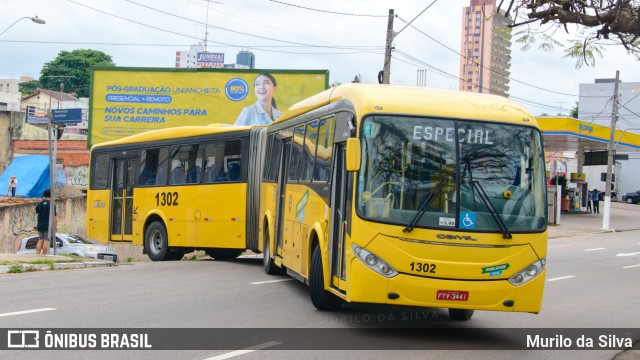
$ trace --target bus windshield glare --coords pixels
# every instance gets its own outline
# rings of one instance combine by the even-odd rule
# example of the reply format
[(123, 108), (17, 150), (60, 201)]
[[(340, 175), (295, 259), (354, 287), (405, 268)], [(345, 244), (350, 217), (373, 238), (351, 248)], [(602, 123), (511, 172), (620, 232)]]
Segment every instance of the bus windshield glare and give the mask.
[(387, 115), (366, 117), (362, 124), (362, 164), (358, 175), (357, 196), (357, 215), (369, 220), (401, 225), (409, 232), (414, 228), (433, 228), (455, 230), (502, 232), (505, 238), (511, 238), (510, 232), (540, 232), (546, 228), (546, 194), (544, 161), (540, 132), (532, 127), (501, 123)]

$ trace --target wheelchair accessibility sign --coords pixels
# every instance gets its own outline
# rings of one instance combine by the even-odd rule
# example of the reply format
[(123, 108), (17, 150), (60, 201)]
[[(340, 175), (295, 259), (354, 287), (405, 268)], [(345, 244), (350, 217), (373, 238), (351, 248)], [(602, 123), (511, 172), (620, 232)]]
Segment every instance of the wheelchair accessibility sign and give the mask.
[(460, 212), (460, 227), (466, 229), (475, 229), (476, 227), (476, 213), (474, 212)]

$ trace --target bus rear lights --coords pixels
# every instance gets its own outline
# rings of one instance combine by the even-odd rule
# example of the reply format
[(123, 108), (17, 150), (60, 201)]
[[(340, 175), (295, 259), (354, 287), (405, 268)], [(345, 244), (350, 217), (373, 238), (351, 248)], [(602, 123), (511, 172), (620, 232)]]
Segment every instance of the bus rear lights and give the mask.
[(395, 276), (399, 273), (385, 261), (379, 257), (372, 253), (352, 243), (352, 249), (357, 258), (361, 261), (368, 267), (374, 271), (385, 277), (390, 278)]
[(542, 258), (542, 259), (535, 262), (531, 264), (522, 270), (515, 274), (508, 280), (512, 285), (517, 286), (522, 285), (527, 282), (534, 278), (541, 273), (544, 268), (546, 264), (546, 258)]

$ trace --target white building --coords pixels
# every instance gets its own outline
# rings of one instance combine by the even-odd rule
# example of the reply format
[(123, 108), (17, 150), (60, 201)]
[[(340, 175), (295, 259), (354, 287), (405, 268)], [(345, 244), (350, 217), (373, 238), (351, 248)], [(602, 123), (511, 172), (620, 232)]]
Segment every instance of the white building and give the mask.
[(20, 111), (20, 104), (21, 94), (19, 88), (20, 83), (33, 80), (33, 78), (26, 76), (21, 76), (20, 79), (0, 79), (0, 111)]
[[(596, 79), (594, 83), (579, 84), (579, 102), (578, 107), (580, 119), (587, 122), (608, 127), (611, 126), (613, 107), (613, 99), (615, 79)], [(618, 115), (616, 123), (616, 129), (637, 133), (640, 133), (640, 82), (620, 82), (618, 88)], [(622, 193), (640, 190), (640, 151), (637, 152), (617, 152), (617, 154), (628, 154), (630, 160), (617, 160), (620, 164), (619, 171), (615, 182), (620, 187), (616, 190)]]
[(221, 68), (244, 69), (250, 69), (254, 68), (255, 60), (255, 55), (251, 52), (242, 50), (237, 56), (236, 63), (225, 64), (225, 53), (210, 52), (206, 51), (203, 45), (200, 44), (196, 45), (191, 45), (189, 50), (185, 51), (176, 51), (176, 57), (175, 68)]

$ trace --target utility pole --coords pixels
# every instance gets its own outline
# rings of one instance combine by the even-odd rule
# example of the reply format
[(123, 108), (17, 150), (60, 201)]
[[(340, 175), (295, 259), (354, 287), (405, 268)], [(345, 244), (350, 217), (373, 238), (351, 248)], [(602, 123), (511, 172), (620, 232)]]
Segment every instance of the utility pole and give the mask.
[[(50, 194), (50, 206), (48, 232), (53, 253), (53, 255), (57, 255), (57, 251), (55, 231), (55, 167), (57, 156), (57, 141), (59, 129), (54, 125), (53, 118), (53, 110), (50, 105), (49, 113), (48, 132), (49, 162)], [(64, 94), (64, 84), (63, 82), (65, 78), (72, 78), (75, 76), (55, 75), (48, 77), (53, 78), (62, 78), (60, 85), (60, 98), (58, 102), (58, 109), (60, 109)], [(53, 138), (53, 146), (52, 143), (52, 136)]]
[(394, 14), (394, 9), (389, 9), (388, 22), (386, 42), (385, 55), (385, 59), (383, 69), (382, 80), (381, 84), (390, 84), (390, 65), (391, 58), (392, 44), (394, 36), (393, 30)]
[(607, 166), (606, 185), (604, 203), (603, 224), (602, 229), (610, 229), (610, 215), (611, 195), (612, 173), (614, 158), (614, 142), (618, 108), (618, 97), (619, 77), (620, 73), (618, 69), (616, 73), (614, 88), (613, 103), (612, 109), (613, 107), (611, 122), (610, 137), (608, 145), (608, 157)]

